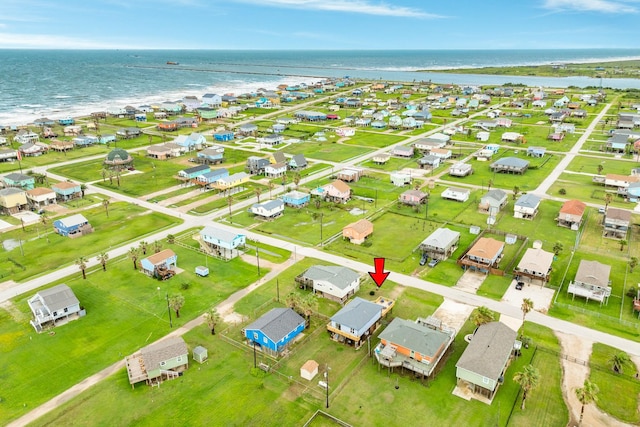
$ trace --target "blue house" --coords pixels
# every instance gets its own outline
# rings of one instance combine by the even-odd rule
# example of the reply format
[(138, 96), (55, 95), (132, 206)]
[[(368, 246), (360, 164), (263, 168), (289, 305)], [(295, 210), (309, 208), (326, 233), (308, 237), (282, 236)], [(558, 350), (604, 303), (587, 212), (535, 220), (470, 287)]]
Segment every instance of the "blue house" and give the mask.
[(102, 144), (107, 144), (112, 142), (116, 142), (116, 138), (115, 134), (106, 134), (100, 136), (98, 142)]
[(296, 338), (305, 328), (305, 320), (293, 310), (290, 308), (274, 308), (248, 326), (244, 330), (244, 334), (250, 344), (261, 348), (263, 352), (276, 356), (288, 347), (292, 340)]
[(201, 247), (205, 252), (227, 259), (231, 259), (239, 255), (239, 251), (238, 248), (244, 246), (246, 242), (246, 237), (245, 235), (210, 226), (208, 226), (200, 231), (200, 243)]
[(234, 132), (232, 131), (218, 131), (220, 132), (215, 132), (213, 135), (214, 140), (219, 141), (230, 141), (234, 139)]
[(287, 193), (282, 196), (282, 200), (286, 205), (291, 207), (300, 208), (305, 206), (309, 203), (310, 199), (310, 194), (309, 194), (294, 190)]
[(81, 185), (70, 181), (62, 181), (52, 185), (52, 189), (56, 194), (57, 199), (61, 201), (67, 201), (73, 199), (82, 197), (82, 189)]
[(81, 214), (77, 214), (57, 220), (54, 221), (53, 225), (55, 232), (63, 236), (67, 236), (72, 238), (79, 237), (85, 234), (91, 233), (93, 229), (86, 218)]
[(75, 120), (73, 118), (69, 117), (66, 117), (58, 120), (59, 124), (65, 126), (69, 125), (73, 125), (75, 124)]
[(207, 148), (197, 153), (197, 158), (201, 160), (206, 163), (219, 163), (223, 161), (224, 147), (216, 145)]
[(198, 176), (196, 179), (198, 184), (206, 187), (222, 178), (229, 177), (229, 171), (224, 168), (220, 169), (215, 169)]
[(208, 165), (197, 165), (199, 166), (192, 167), (178, 172), (178, 177), (188, 180), (195, 179), (199, 176), (211, 171)]
[(175, 274), (174, 269), (177, 265), (177, 255), (170, 249), (165, 249), (146, 258), (142, 259), (140, 263), (142, 271), (149, 276), (161, 278), (167, 278), (174, 274)]
[(4, 176), (3, 179), (6, 187), (14, 187), (21, 188), (25, 190), (29, 190), (35, 188), (35, 181), (34, 177), (20, 173), (11, 173)]
[(185, 151), (191, 151), (195, 149), (203, 146), (206, 142), (206, 138), (202, 134), (195, 132), (191, 133), (193, 134), (187, 135), (181, 135), (176, 138), (173, 142), (181, 147), (185, 147)]

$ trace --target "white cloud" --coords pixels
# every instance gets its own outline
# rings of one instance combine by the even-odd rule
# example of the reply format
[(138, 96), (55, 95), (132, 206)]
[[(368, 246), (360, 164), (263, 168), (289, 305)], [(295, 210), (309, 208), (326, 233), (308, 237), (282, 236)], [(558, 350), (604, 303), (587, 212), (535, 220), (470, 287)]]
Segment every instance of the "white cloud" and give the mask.
[(235, 0), (239, 2), (256, 4), (262, 6), (267, 6), (297, 9), (316, 10), (338, 12), (355, 13), (371, 15), (419, 18), (441, 18), (442, 16), (425, 12), (418, 9), (381, 3), (373, 3), (369, 0), (264, 0)]
[(82, 39), (70, 37), (48, 34), (32, 34), (4, 33), (0, 32), (0, 48), (29, 48), (52, 49), (109, 49), (126, 48), (126, 45), (117, 45), (100, 41)]
[(616, 0), (545, 0), (542, 6), (548, 9), (564, 11), (582, 11), (591, 12), (614, 13), (637, 13), (639, 9), (628, 3), (635, 3), (634, 1)]

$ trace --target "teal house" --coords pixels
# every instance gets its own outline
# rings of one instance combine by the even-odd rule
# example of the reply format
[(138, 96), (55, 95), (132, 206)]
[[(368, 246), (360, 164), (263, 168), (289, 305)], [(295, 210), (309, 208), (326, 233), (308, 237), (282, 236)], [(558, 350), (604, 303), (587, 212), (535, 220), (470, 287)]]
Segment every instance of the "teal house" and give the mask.
[(11, 173), (3, 177), (4, 182), (6, 187), (12, 187), (21, 188), (25, 190), (29, 190), (35, 188), (35, 181), (34, 177), (20, 173)]

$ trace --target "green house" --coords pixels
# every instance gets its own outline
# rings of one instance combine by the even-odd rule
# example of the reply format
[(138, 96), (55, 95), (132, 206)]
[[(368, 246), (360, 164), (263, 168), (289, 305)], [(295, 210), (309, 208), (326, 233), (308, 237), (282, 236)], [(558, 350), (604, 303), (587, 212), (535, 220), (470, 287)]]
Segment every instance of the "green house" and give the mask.
[(177, 378), (183, 370), (188, 367), (188, 349), (186, 344), (182, 337), (174, 337), (159, 341), (141, 349), (139, 352), (125, 358), (125, 363), (129, 377), (129, 381), (133, 388), (136, 383), (144, 381), (151, 385), (162, 382), (163, 380)]

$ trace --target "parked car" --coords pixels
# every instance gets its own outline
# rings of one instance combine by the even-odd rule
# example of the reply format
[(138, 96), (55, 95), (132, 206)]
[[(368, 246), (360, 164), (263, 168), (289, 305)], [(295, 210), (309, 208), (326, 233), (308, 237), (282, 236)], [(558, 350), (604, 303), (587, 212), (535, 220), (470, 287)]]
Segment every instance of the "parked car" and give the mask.
[(598, 213), (603, 214), (605, 213), (605, 209), (604, 207), (600, 207), (598, 210)]
[(432, 268), (436, 266), (439, 262), (439, 260), (434, 258), (433, 259), (432, 258), (430, 262), (429, 260), (428, 266)]
[(524, 282), (518, 281), (515, 287), (516, 287), (517, 290), (522, 290), (524, 286)]
[(427, 263), (428, 259), (428, 257), (427, 253), (423, 253), (419, 263), (422, 267), (423, 266)]

